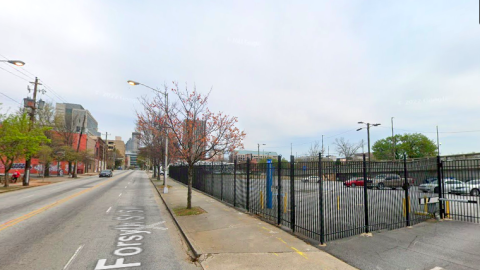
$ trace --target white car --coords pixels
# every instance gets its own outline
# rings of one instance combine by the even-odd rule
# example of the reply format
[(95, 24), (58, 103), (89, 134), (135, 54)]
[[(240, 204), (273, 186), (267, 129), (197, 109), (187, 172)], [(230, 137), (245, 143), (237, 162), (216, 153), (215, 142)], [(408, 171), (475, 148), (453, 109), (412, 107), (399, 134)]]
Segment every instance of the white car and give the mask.
[(303, 179), (302, 178), (302, 182), (307, 182), (318, 183), (320, 181), (320, 177), (318, 176), (309, 176), (307, 177)]
[(472, 196), (479, 196), (480, 194), (480, 179), (473, 179), (475, 180), (470, 180), (466, 182), (461, 186), (456, 187), (451, 190), (451, 193), (460, 195), (461, 194), (468, 194)]
[[(464, 185), (464, 182), (454, 179), (450, 178), (447, 178), (442, 180), (444, 183), (444, 192), (446, 193), (450, 193), (453, 188), (459, 187)], [(418, 189), (424, 192), (434, 193), (438, 193), (438, 183), (436, 182), (429, 182), (431, 183), (427, 183), (421, 184), (418, 188)]]

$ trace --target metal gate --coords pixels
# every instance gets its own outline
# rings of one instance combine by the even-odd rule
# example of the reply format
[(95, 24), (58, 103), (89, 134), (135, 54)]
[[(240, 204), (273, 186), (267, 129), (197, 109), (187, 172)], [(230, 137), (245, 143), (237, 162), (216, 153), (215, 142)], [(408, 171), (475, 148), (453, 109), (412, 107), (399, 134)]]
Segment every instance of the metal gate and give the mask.
[(436, 191), (440, 194), (439, 199), (439, 205), (441, 208), (441, 213), (442, 217), (457, 220), (478, 223), (480, 222), (480, 210), (478, 200), (479, 202), (480, 188), (480, 159), (466, 159), (464, 160), (443, 160), (439, 162), (440, 174), (441, 181), (438, 181), (438, 186)]

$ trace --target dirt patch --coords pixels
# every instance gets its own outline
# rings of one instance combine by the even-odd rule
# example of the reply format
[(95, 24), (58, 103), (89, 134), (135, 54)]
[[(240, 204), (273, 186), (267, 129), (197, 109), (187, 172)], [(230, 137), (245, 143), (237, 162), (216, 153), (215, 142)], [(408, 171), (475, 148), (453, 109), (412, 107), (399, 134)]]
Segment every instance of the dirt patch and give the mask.
[(184, 216), (199, 215), (205, 213), (206, 213), (206, 211), (200, 207), (192, 207), (191, 209), (187, 209), (183, 207), (179, 208), (177, 208), (173, 209), (174, 212), (176, 216)]

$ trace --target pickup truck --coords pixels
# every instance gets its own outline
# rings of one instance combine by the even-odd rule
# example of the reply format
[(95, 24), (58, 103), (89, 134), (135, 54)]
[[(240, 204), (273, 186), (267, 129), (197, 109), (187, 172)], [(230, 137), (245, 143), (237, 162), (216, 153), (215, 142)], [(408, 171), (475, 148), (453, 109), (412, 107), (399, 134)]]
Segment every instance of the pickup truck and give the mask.
[[(372, 178), (372, 184), (370, 184), (374, 187), (377, 187), (378, 189), (382, 189), (386, 187), (389, 187), (393, 189), (400, 188), (404, 187), (405, 179), (406, 178), (402, 178), (400, 175), (396, 174), (381, 174)], [(411, 178), (407, 178), (407, 182), (410, 186), (414, 184), (414, 180)]]

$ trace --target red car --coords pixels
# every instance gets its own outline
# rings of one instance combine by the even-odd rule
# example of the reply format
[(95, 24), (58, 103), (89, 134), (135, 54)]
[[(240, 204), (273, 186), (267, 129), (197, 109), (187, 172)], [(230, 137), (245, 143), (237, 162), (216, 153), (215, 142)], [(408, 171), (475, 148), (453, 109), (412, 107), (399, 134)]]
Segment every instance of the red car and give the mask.
[[(344, 185), (347, 187), (364, 186), (364, 178), (362, 177), (354, 177), (344, 182)], [(369, 183), (373, 182), (371, 180), (367, 178), (367, 182)]]

